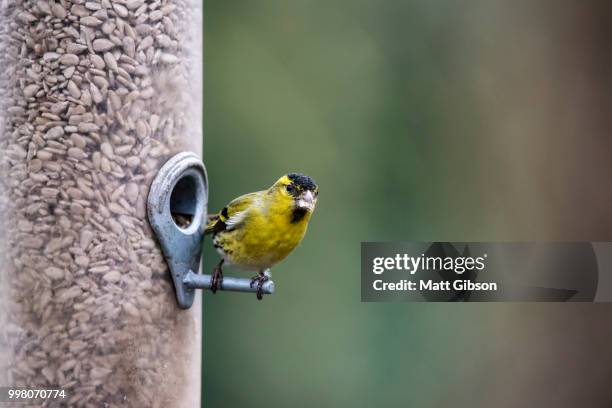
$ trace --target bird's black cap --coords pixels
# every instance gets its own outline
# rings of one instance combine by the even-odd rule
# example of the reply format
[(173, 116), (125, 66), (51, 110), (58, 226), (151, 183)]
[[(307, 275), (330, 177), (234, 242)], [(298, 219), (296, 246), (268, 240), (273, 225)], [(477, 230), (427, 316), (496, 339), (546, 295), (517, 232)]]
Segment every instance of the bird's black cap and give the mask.
[(317, 188), (315, 181), (310, 177), (306, 175), (299, 173), (291, 173), (286, 176), (293, 182), (293, 183), (301, 187), (305, 190), (315, 191)]

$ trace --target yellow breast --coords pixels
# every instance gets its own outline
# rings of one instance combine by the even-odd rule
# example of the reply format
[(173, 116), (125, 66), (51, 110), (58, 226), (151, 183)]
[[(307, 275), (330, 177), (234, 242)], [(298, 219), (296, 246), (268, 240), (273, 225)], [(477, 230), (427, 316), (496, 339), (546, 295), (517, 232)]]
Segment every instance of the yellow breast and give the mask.
[(311, 213), (306, 213), (298, 220), (294, 217), (292, 202), (281, 197), (277, 197), (266, 204), (251, 209), (240, 227), (232, 230), (219, 232), (214, 238), (216, 246), (220, 247), (222, 254), (228, 262), (236, 266), (247, 269), (263, 270), (272, 266), (287, 257), (301, 241), (306, 232)]

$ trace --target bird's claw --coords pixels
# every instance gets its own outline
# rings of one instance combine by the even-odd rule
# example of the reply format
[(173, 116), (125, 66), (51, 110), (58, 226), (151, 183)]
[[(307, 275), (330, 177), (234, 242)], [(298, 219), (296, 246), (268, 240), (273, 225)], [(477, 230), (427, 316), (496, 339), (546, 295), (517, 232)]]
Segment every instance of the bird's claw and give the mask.
[(257, 281), (257, 287), (256, 296), (258, 300), (262, 300), (263, 298), (263, 284), (269, 280), (269, 277), (267, 276), (263, 273), (259, 273), (259, 274), (253, 277), (250, 284), (251, 289)]
[(216, 292), (221, 286), (223, 279), (223, 274), (221, 268), (218, 266), (214, 268), (213, 272), (211, 285), (210, 289), (213, 294), (217, 293)]

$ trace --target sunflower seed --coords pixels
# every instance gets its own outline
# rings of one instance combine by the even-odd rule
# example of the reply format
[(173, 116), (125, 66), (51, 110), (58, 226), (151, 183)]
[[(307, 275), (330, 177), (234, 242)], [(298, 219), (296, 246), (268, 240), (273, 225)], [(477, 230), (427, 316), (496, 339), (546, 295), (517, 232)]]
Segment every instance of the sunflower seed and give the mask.
[(64, 275), (64, 271), (62, 269), (55, 267), (49, 267), (45, 269), (45, 273), (49, 278), (57, 280), (57, 279), (61, 279)]
[(50, 129), (49, 129), (45, 135), (45, 139), (57, 139), (63, 136), (64, 134), (64, 129), (60, 126), (56, 126)]
[(60, 19), (64, 19), (66, 17), (67, 13), (66, 9), (60, 4), (59, 3), (51, 2), (51, 11), (54, 16)]
[(76, 65), (79, 63), (79, 59), (77, 55), (73, 54), (63, 54), (59, 59), (60, 64), (67, 65)]
[(107, 39), (97, 39), (93, 41), (93, 49), (97, 52), (101, 52), (106, 51), (112, 49), (115, 45), (113, 42)]
[(127, 0), (127, 1), (125, 4), (125, 5), (129, 10), (133, 10), (138, 8), (142, 5), (144, 4), (144, 0)]
[(26, 86), (23, 91), (24, 96), (27, 97), (31, 97), (35, 95), (38, 91), (40, 89), (40, 85), (36, 84), (32, 84), (27, 86)]
[(102, 24), (102, 21), (95, 17), (91, 16), (81, 17), (80, 22), (81, 24), (87, 26), (94, 27), (99, 25)]

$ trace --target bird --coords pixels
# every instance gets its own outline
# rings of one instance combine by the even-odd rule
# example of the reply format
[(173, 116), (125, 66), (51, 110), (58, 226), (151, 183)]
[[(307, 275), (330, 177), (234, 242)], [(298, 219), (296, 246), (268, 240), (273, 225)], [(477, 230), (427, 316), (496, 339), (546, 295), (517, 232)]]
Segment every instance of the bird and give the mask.
[(218, 213), (210, 216), (205, 229), (205, 235), (212, 235), (213, 245), (222, 258), (213, 270), (211, 290), (214, 294), (222, 284), (224, 264), (242, 270), (258, 272), (251, 280), (251, 287), (257, 286), (256, 294), (258, 301), (263, 299), (263, 285), (269, 278), (265, 272), (288, 256), (300, 243), (305, 235), (318, 198), (318, 186), (312, 178), (300, 173), (288, 173), (280, 178), (266, 190), (245, 194), (234, 199)]

